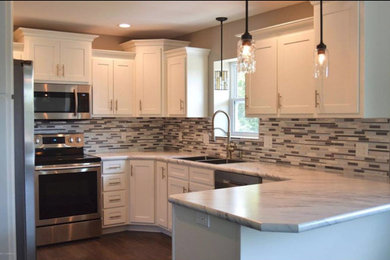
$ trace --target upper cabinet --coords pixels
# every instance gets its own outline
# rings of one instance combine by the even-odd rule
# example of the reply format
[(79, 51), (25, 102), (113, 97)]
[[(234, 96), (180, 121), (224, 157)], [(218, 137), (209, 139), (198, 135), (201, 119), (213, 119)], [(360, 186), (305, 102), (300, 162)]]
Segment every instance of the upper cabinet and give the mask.
[(278, 116), (282, 117), (301, 116), (303, 115), (310, 116), (314, 115), (314, 102), (315, 88), (313, 74), (313, 61), (314, 39), (313, 23), (312, 18), (289, 23), (285, 25), (268, 28), (259, 30), (252, 33), (256, 41), (255, 45), (256, 69), (255, 73), (246, 75), (246, 112), (247, 116), (270, 116), (274, 117)]
[(164, 52), (173, 49), (188, 46), (190, 42), (161, 39), (156, 40), (134, 40), (121, 44), (124, 50), (131, 51), (136, 53), (136, 94), (137, 114), (140, 116), (165, 116), (165, 101), (166, 94), (165, 79)]
[(135, 67), (134, 60), (135, 54), (130, 52), (98, 50), (93, 50), (92, 75), (93, 105), (93, 116), (135, 116)]
[(184, 47), (165, 52), (166, 78), (166, 87), (167, 93), (166, 106), (167, 116), (192, 117), (207, 117), (207, 111), (208, 75), (208, 57), (210, 50), (206, 49), (188, 47)]
[(48, 83), (52, 82), (59, 83), (90, 83), (91, 57), (91, 51), (92, 41), (98, 36), (84, 34), (70, 33), (24, 28), (20, 28), (15, 31), (14, 35), (15, 41), (24, 43), (23, 58), (28, 60), (32, 60), (34, 65), (34, 78), (35, 82)]

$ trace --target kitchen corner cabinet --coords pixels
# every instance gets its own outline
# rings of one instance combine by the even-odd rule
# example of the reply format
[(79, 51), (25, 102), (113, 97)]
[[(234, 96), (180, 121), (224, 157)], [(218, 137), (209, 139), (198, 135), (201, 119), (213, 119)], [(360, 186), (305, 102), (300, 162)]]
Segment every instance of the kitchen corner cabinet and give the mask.
[(25, 28), (19, 28), (14, 33), (14, 37), (17, 42), (24, 43), (23, 58), (34, 62), (34, 79), (36, 82), (49, 83), (82, 83), (86, 84), (90, 83), (90, 70), (92, 42), (98, 35), (92, 35), (42, 30)]
[(168, 228), (168, 178), (167, 163), (157, 161), (156, 164), (156, 224), (164, 228)]
[(308, 114), (310, 116), (314, 114), (314, 102), (315, 88), (313, 74), (313, 61), (314, 41), (313, 20), (310, 18), (270, 28), (262, 29), (252, 33), (256, 41), (256, 69), (255, 73), (246, 75), (246, 115), (251, 117), (266, 116), (292, 116)]
[(93, 50), (92, 73), (93, 105), (93, 115), (101, 117), (108, 116), (134, 116), (135, 112), (134, 101), (135, 101), (134, 62), (135, 53), (115, 51)]
[(130, 208), (129, 212), (130, 218), (130, 222), (134, 224), (151, 224), (155, 223), (155, 172), (154, 161), (150, 160), (130, 160)]
[(165, 52), (166, 79), (167, 99), (166, 106), (167, 116), (196, 117), (207, 117), (207, 104), (208, 100), (207, 96), (208, 90), (208, 57), (210, 50), (206, 49), (187, 47), (170, 50)]
[(142, 116), (165, 116), (165, 97), (166, 93), (165, 80), (164, 52), (176, 48), (184, 47), (189, 45), (189, 42), (163, 39), (157, 40), (132, 40), (121, 44), (122, 48), (127, 51), (131, 51), (136, 53), (136, 93), (137, 115)]
[(13, 44), (13, 59), (18, 59), (22, 60), (23, 58), (23, 53), (24, 45), (23, 43), (15, 42)]

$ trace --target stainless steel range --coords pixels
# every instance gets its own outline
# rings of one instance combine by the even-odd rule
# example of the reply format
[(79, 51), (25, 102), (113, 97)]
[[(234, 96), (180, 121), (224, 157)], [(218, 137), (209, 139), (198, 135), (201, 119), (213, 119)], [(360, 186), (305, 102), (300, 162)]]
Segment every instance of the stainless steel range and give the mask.
[(36, 240), (38, 246), (42, 245), (100, 236), (102, 231), (101, 226), (100, 190), (101, 184), (101, 158), (84, 154), (83, 149), (84, 139), (82, 134), (56, 134), (54, 135), (35, 135), (35, 184)]

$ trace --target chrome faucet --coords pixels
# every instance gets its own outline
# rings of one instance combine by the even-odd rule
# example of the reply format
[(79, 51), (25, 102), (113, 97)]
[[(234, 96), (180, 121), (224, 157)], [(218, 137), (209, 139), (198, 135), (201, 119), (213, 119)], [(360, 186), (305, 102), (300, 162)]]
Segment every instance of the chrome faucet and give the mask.
[[(216, 141), (216, 137), (214, 131), (217, 129), (222, 131), (223, 132), (227, 135), (226, 150), (226, 159), (232, 159), (232, 154), (234, 151), (236, 147), (234, 143), (231, 142), (231, 131), (230, 126), (231, 128), (231, 122), (230, 117), (226, 112), (221, 110), (217, 110), (213, 115), (212, 120), (212, 137), (213, 141)], [(218, 127), (216, 129), (215, 124), (215, 118), (218, 113), (220, 113), (224, 114), (227, 118), (228, 123), (228, 127), (227, 132), (224, 130)]]

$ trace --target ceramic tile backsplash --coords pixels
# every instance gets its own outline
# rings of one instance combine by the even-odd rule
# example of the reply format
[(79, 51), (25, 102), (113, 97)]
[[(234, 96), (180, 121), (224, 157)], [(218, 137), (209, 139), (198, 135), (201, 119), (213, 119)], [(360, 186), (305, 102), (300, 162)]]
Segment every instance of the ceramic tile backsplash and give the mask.
[[(260, 119), (259, 139), (233, 139), (237, 146), (242, 152), (243, 159), (249, 160), (273, 162), (294, 165), (343, 173), (352, 173), (363, 177), (368, 175), (381, 177), (389, 175), (390, 119)], [(203, 143), (202, 132), (211, 132), (211, 119), (190, 119), (169, 118), (165, 119), (165, 148), (174, 148), (184, 151), (196, 151), (216, 155), (225, 156), (225, 141), (222, 137), (207, 145)], [(368, 143), (368, 156), (358, 157), (355, 153), (357, 143)], [(271, 150), (263, 147), (264, 136), (272, 136), (273, 144)], [(179, 140), (179, 132), (181, 132), (182, 140)], [(234, 152), (237, 157), (238, 152)]]
[(96, 118), (98, 119), (67, 121), (35, 121), (35, 133), (84, 133), (85, 141), (85, 152), (91, 153), (98, 152), (104, 152), (127, 151), (131, 150), (138, 151), (162, 150), (164, 147), (164, 119), (160, 118)]
[[(390, 152), (390, 119), (261, 119), (259, 139), (233, 139), (245, 160), (262, 161), (294, 165), (325, 170), (342, 173), (348, 173), (365, 177), (381, 177), (389, 175)], [(175, 150), (190, 152), (199, 152), (212, 155), (225, 156), (225, 138), (217, 138), (216, 142), (209, 140), (208, 144), (203, 142), (203, 133), (211, 133), (211, 118), (98, 118), (89, 120), (75, 121), (36, 121), (35, 126), (35, 133), (57, 133), (82, 132), (85, 136), (85, 152), (91, 152), (136, 151)], [(355, 155), (356, 143), (368, 143), (368, 156), (360, 157)], [(271, 150), (263, 147), (264, 136), (272, 136), (273, 144)], [(237, 150), (234, 155), (238, 157), (239, 153)]]

